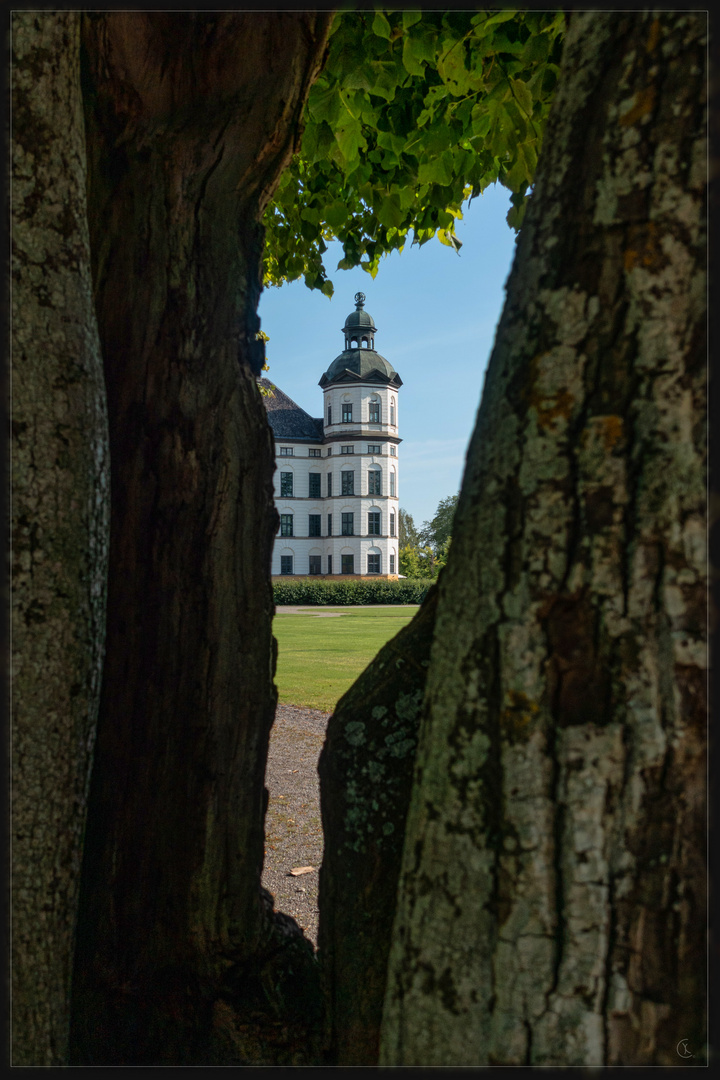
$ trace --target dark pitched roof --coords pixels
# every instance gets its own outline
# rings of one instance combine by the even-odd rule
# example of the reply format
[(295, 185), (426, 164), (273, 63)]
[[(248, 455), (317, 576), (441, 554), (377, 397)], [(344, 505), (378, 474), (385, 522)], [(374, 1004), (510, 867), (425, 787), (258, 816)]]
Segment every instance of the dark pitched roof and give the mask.
[(258, 384), (272, 391), (272, 396), (263, 396), (271, 428), (276, 439), (280, 438), (313, 442), (323, 442), (323, 418), (313, 418), (268, 379), (259, 377)]

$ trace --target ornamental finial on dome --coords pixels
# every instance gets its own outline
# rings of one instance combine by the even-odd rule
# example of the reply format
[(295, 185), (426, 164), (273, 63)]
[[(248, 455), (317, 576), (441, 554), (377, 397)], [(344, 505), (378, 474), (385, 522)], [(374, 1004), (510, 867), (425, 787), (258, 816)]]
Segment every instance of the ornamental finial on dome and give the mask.
[(363, 308), (366, 300), (365, 294), (360, 291), (356, 293), (354, 298), (356, 303), (356, 307), (358, 310)]

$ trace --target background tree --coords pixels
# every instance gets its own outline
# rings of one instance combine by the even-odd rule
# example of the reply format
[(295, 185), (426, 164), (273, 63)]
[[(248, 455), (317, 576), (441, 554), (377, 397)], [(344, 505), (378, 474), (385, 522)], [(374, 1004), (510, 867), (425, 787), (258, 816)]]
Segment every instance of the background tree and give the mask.
[(409, 544), (404, 547), (399, 547), (399, 569), (401, 574), (408, 578), (423, 579), (432, 579), (435, 575), (434, 559), (432, 549), (428, 546), (413, 545)]
[(435, 566), (437, 571), (447, 564), (452, 538), (451, 536), (448, 536), (439, 549), (436, 557), (435, 558)]
[(419, 541), (430, 546), (435, 554), (438, 555), (452, 535), (453, 520), (458, 500), (458, 494), (444, 498), (440, 501), (433, 519), (424, 522), (419, 534)]
[(399, 520), (398, 537), (399, 547), (402, 548), (406, 546), (417, 546), (418, 542), (418, 534), (412, 516), (404, 509), (400, 507), (398, 516)]

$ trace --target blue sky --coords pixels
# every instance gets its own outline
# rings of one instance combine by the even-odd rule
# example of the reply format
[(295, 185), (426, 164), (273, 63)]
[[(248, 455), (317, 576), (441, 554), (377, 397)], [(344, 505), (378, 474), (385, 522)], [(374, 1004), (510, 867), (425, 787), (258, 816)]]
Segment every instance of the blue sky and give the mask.
[(410, 246), (383, 259), (374, 281), (363, 269), (334, 270), (343, 253), (339, 243), (330, 244), (324, 263), (336, 289), (332, 300), (307, 288), (302, 280), (262, 291), (259, 309), (262, 329), (269, 335), (267, 377), (314, 417), (322, 416), (322, 393), (317, 381), (343, 347), (342, 328), (346, 317), (354, 308), (354, 293), (360, 290), (367, 296), (365, 308), (373, 317), (378, 330), (375, 339), (376, 350), (393, 364), (404, 382), (399, 394), (400, 469), (399, 476), (400, 506), (411, 514), (417, 526), (433, 517), (440, 500), (459, 491), (467, 446), (472, 433), (486, 369), (505, 295), (504, 288), (515, 250), (515, 233), (504, 220), (509, 206), (509, 192), (496, 183), (467, 207), (456, 231), (463, 244), (459, 255), (434, 239), (420, 248)]

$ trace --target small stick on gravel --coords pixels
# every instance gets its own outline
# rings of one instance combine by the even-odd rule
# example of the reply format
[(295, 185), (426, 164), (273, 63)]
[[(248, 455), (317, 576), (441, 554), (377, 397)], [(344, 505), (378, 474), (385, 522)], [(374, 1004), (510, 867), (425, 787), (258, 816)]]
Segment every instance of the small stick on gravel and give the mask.
[(313, 944), (317, 944), (318, 910), (318, 880), (323, 851), (323, 841), (320, 811), (317, 764), (331, 713), (278, 704), (270, 739), (265, 781), (269, 796), (265, 827), (265, 856), (262, 885), (274, 895), (275, 909), (293, 917)]

